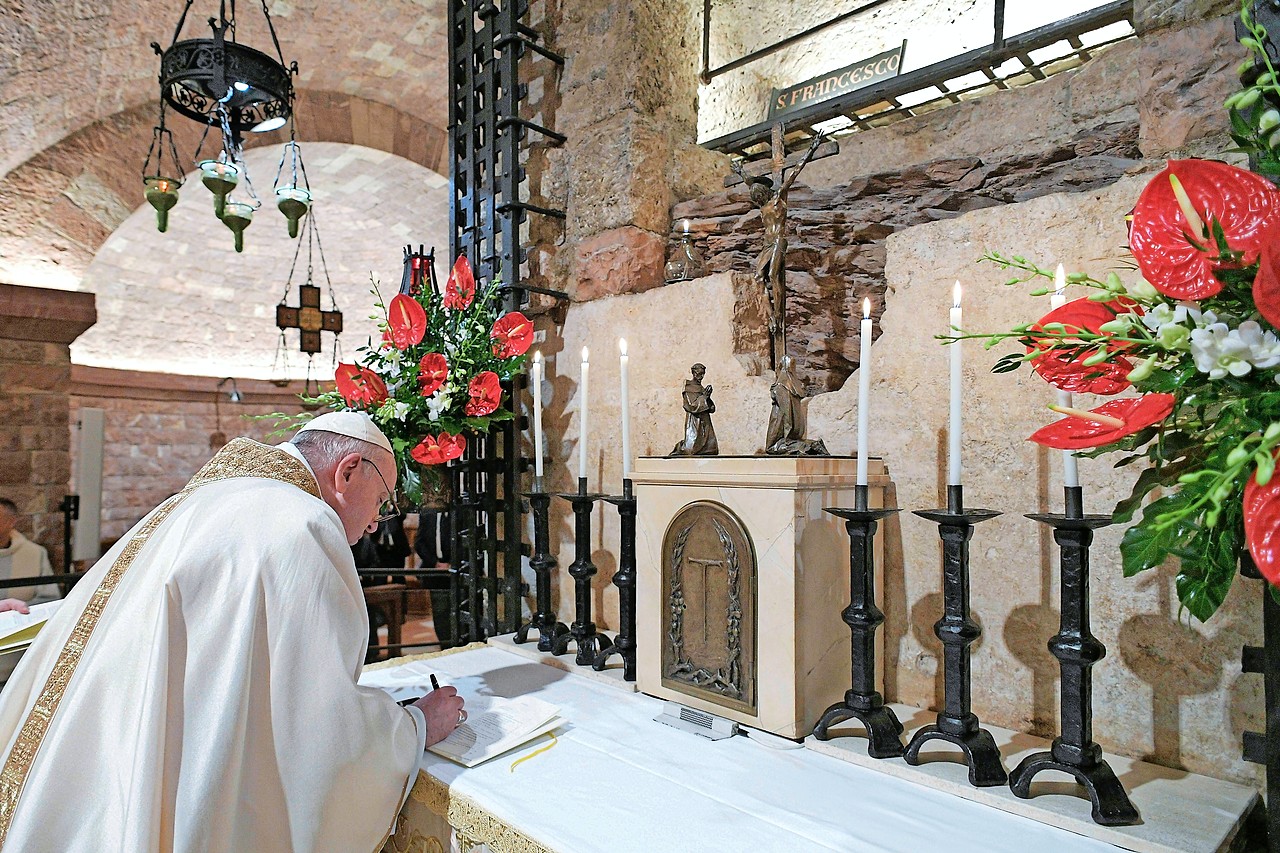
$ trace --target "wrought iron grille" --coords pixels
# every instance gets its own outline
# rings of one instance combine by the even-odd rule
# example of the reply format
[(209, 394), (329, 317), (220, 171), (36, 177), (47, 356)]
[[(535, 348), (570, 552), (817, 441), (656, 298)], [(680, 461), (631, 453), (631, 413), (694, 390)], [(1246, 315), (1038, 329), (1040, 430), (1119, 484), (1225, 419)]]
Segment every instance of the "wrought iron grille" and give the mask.
[[(528, 13), (528, 0), (487, 1), (449, 0), (451, 255), (467, 254), (479, 281), (502, 280), (504, 311), (517, 310), (526, 304), (530, 288), (523, 284), (524, 255), (521, 234), (529, 213), (563, 218), (564, 213), (520, 201), (521, 186), (526, 178), (520, 155), (531, 131), (558, 145), (565, 137), (523, 118), (520, 111), (528, 89), (520, 79), (521, 59), (530, 51), (562, 67), (563, 58), (539, 44), (538, 33), (524, 23)], [(527, 378), (522, 375), (505, 389), (518, 416), (487, 435), (470, 441), (465, 455), (451, 466), (453, 542), (452, 570), (458, 576), (457, 637), (464, 642), (513, 631), (521, 624), (521, 556), (529, 552), (523, 541), (520, 475), (528, 466), (520, 439), (528, 419), (518, 414)]]
[[(1003, 1), (997, 0), (992, 44), (904, 74), (702, 143), (705, 147), (751, 160), (769, 156), (768, 147), (771, 128), (780, 120), (787, 122), (787, 143), (802, 147), (819, 129), (835, 137), (877, 127), (1000, 90), (1025, 85), (1075, 67), (1088, 60), (1092, 52), (1133, 36), (1133, 0), (1119, 0), (1006, 39), (1003, 34)], [(789, 40), (711, 71), (718, 74), (777, 49)], [(860, 13), (878, 2), (854, 10)]]

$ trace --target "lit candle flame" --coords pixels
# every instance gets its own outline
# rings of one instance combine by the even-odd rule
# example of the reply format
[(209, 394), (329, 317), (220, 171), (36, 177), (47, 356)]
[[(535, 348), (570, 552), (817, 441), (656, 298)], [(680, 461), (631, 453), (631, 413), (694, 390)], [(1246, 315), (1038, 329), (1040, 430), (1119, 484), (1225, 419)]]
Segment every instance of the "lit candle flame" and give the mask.
[(958, 280), (954, 283), (953, 294), (953, 307), (958, 308), (961, 306), (962, 287)]
[(584, 346), (582, 349), (582, 353), (581, 356), (582, 362), (587, 363), (589, 360), (589, 352), (588, 347)]
[(543, 362), (543, 358), (542, 354), (540, 350), (535, 350), (534, 355), (534, 362), (540, 364)]
[(627, 350), (627, 342), (625, 338), (618, 338), (618, 344), (619, 350), (621, 355), (626, 356), (628, 351)]
[(863, 319), (870, 319), (871, 308), (869, 298), (864, 298), (863, 309)]

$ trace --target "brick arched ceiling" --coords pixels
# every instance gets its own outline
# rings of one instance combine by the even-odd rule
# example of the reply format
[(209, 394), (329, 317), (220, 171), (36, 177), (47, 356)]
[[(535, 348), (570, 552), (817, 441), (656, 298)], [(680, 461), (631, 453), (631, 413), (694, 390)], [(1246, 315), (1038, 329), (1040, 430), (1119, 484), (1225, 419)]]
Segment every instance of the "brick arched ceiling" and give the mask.
[[(143, 202), (141, 172), (156, 115), (156, 104), (151, 102), (90, 124), (41, 152), (0, 179), (0, 282), (65, 289), (80, 289), (87, 266), (109, 235)], [(298, 138), (305, 144), (320, 141), (358, 144), (390, 153), (438, 173), (447, 173), (445, 131), (413, 114), (379, 102), (337, 92), (304, 90), (298, 94)], [(188, 167), (200, 136), (201, 126), (181, 119), (172, 123), (176, 144)], [(251, 135), (245, 144), (277, 146), (288, 137), (281, 132)], [(206, 142), (206, 151), (216, 150), (216, 140)]]
[[(285, 219), (268, 199), (280, 156), (280, 146), (261, 146), (246, 153), (246, 163), (263, 204), (245, 234), (245, 252), (235, 253), (232, 233), (214, 216), (212, 196), (195, 175), (188, 175), (166, 234), (156, 231), (154, 210), (145, 203), (126, 211), (122, 222), (107, 236), (83, 275), (82, 287), (97, 294), (98, 322), (72, 345), (73, 362), (92, 366), (185, 374), (269, 378), (279, 336), (273, 309), (284, 294), (297, 241), (288, 238)], [(316, 216), (338, 307), (344, 312), (346, 327), (342, 340), (348, 361), (373, 332), (370, 274), (377, 276), (387, 299), (397, 291), (401, 270), (401, 247), (409, 242), (437, 246), (445, 270), (448, 234), (448, 181), (443, 175), (401, 157), (360, 145), (314, 142), (303, 145), (307, 172), (316, 195)], [(326, 334), (314, 365), (321, 379), (332, 379), (332, 336)], [(305, 373), (305, 358), (297, 351), (297, 332), (288, 333), (290, 376), (300, 379)], [(305, 245), (288, 301), (297, 305), (297, 286), (305, 276)], [(313, 283), (327, 290), (317, 257)], [(328, 293), (322, 293), (324, 309), (329, 307)]]
[[(151, 103), (157, 96), (158, 59), (149, 45), (154, 40), (167, 48), (182, 10), (180, 0), (100, 0), (69, 3), (6, 3), (0, 23), (0, 177), (79, 130)], [(444, 0), (271, 0), (270, 7), (286, 62), (297, 60), (300, 71), (298, 87), (316, 92), (331, 92), (389, 106), (412, 120), (442, 129), (447, 123), (447, 47)], [(273, 53), (260, 5), (243, 1), (238, 8), (238, 41)], [(208, 36), (206, 19), (217, 14), (217, 0), (195, 0), (182, 33), (185, 38)], [(132, 152), (115, 152), (116, 159), (132, 168)]]

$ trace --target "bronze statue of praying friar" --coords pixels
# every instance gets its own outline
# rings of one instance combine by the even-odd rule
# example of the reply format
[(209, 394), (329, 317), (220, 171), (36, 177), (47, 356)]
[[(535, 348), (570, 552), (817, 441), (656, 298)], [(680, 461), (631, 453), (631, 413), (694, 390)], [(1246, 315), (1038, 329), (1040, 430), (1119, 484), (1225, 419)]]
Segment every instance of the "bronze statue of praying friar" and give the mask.
[(792, 358), (785, 355), (780, 360), (771, 389), (772, 405), (765, 446), (765, 453), (771, 455), (830, 455), (822, 439), (806, 439), (806, 415), (804, 403), (805, 392), (792, 371)]
[(711, 418), (716, 409), (712, 396), (713, 386), (701, 384), (707, 370), (702, 363), (696, 363), (690, 367), (692, 378), (685, 382), (682, 394), (682, 402), (686, 415), (684, 437), (675, 446), (669, 456), (691, 455), (718, 455), (718, 444)]

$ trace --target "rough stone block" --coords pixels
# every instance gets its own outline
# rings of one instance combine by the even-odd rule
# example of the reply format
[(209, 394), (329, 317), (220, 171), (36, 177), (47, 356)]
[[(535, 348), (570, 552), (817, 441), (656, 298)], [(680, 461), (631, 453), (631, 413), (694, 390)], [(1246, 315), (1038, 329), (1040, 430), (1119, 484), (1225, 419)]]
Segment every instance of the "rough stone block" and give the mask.
[(662, 285), (665, 262), (665, 238), (630, 225), (605, 232), (579, 244), (576, 255), (576, 289), (571, 295), (575, 301), (584, 302), (606, 296), (628, 293), (638, 293)]
[(1238, 0), (1134, 0), (1134, 29), (1141, 35), (1163, 28), (1225, 15), (1233, 16), (1239, 11), (1240, 5)]
[(671, 155), (671, 143), (655, 124), (634, 112), (622, 112), (569, 140), (570, 152), (566, 238), (572, 241), (629, 224), (658, 234), (667, 232), (671, 203), (671, 186), (667, 179)]
[(32, 469), (32, 463), (31, 454), (25, 451), (0, 453), (0, 484), (24, 484), (29, 483)]
[(42, 450), (31, 452), (31, 483), (38, 485), (55, 485), (66, 486), (70, 478), (70, 454), (64, 450)]
[(1221, 103), (1239, 86), (1233, 70), (1245, 53), (1235, 41), (1231, 18), (1219, 18), (1194, 25), (1152, 33), (1139, 40), (1138, 64), (1143, 70), (1137, 104), (1141, 119), (1140, 148), (1145, 157), (1161, 157), (1183, 148), (1195, 140), (1225, 131), (1228, 119)]

